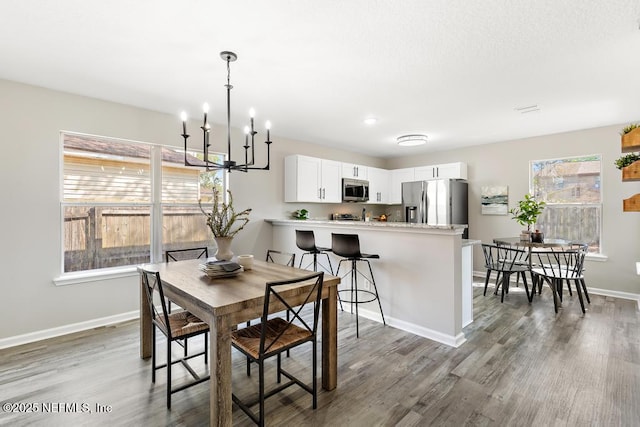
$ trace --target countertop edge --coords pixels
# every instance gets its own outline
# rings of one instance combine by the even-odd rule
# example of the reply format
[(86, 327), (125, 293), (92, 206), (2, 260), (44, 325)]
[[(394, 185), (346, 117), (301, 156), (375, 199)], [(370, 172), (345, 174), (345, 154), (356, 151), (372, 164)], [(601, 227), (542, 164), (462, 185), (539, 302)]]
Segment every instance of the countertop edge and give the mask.
[(313, 226), (336, 227), (387, 231), (412, 232), (436, 233), (443, 234), (462, 234), (468, 225), (435, 225), (393, 222), (377, 222), (321, 220), (269, 219), (264, 219), (264, 221), (273, 225), (281, 225), (302, 226), (306, 225)]

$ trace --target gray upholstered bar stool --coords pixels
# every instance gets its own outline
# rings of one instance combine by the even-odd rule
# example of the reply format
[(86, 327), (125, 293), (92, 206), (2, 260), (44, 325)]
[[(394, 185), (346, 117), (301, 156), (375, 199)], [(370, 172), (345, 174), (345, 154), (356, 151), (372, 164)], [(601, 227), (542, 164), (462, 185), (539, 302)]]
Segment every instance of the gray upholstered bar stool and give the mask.
[[(377, 301), (378, 303), (383, 322), (386, 326), (386, 323), (381, 305), (377, 288), (369, 259), (380, 259), (379, 255), (375, 254), (365, 254), (360, 252), (359, 236), (356, 234), (342, 234), (332, 233), (332, 250), (334, 254), (342, 258), (339, 262), (338, 268), (336, 272), (338, 276), (342, 262), (347, 261), (351, 262), (351, 270), (346, 274), (342, 278), (347, 276), (350, 272), (351, 278), (350, 288), (337, 291), (341, 309), (343, 310), (342, 302), (346, 302), (351, 304), (352, 314), (355, 303), (356, 325), (356, 336), (359, 337), (358, 306), (360, 304)], [(358, 274), (367, 279), (365, 275), (357, 269), (357, 262), (366, 262), (368, 266), (370, 274), (370, 280), (373, 287), (373, 291), (358, 288)], [(348, 299), (344, 299), (340, 295), (348, 292), (350, 295)], [(362, 293), (364, 298), (359, 298)]]
[(298, 248), (304, 251), (300, 259), (299, 269), (302, 265), (305, 255), (312, 255), (313, 259), (313, 271), (318, 271), (318, 255), (325, 255), (327, 258), (329, 269), (320, 264), (322, 267), (333, 275), (333, 271), (328, 252), (330, 252), (331, 248), (320, 247), (316, 246), (314, 231), (310, 230), (296, 230), (296, 244)]

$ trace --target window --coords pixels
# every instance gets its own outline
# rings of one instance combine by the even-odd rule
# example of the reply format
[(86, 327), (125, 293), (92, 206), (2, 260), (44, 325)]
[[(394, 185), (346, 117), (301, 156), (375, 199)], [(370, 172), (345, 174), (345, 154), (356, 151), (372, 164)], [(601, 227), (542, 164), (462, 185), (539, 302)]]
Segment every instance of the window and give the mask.
[[(204, 203), (211, 203), (213, 185), (223, 190), (226, 185), (224, 172), (203, 172), (199, 169), (184, 166), (184, 152), (158, 145), (68, 133), (62, 133), (63, 173), (61, 204), (63, 223), (63, 273), (132, 265), (160, 260), (165, 250), (207, 245), (210, 240), (207, 225), (198, 205), (199, 198)], [(198, 155), (190, 152), (192, 162), (197, 161)]]
[(601, 180), (601, 155), (589, 155), (585, 156), (532, 161), (530, 169), (530, 180), (531, 192), (536, 199), (546, 201), (546, 206), (537, 223), (537, 228), (550, 238), (558, 238), (587, 243), (589, 247), (589, 252), (599, 254), (601, 250), (601, 229), (602, 207)]

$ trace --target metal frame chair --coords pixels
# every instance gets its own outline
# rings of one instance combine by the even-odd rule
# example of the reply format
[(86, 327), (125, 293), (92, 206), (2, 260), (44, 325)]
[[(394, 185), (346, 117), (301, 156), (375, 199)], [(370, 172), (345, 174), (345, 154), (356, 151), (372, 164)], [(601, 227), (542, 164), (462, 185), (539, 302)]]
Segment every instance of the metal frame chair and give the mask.
[[(166, 262), (186, 260), (187, 259), (195, 259), (208, 258), (208, 247), (197, 247), (195, 248), (190, 248), (171, 250), (165, 250), (165, 258)], [(188, 256), (190, 255), (196, 255), (194, 256)]]
[[(193, 248), (188, 248), (169, 250), (165, 251), (165, 262), (174, 262), (186, 260), (191, 259), (208, 259), (208, 247), (195, 247)], [(188, 353), (188, 347), (187, 340), (185, 340), (183, 345), (184, 349), (184, 355), (186, 356)], [(168, 304), (167, 306), (169, 314), (172, 312), (172, 302), (168, 300)]]
[[(142, 280), (151, 313), (151, 319), (154, 326), (152, 330), (152, 383), (155, 383), (156, 370), (167, 367), (167, 408), (171, 409), (171, 398), (172, 394), (208, 380), (210, 376), (200, 376), (192, 369), (187, 360), (204, 354), (204, 363), (208, 365), (208, 335), (209, 329), (208, 325), (197, 317), (186, 311), (181, 311), (172, 313), (168, 313), (166, 301), (159, 272), (142, 269)], [(174, 388), (171, 385), (172, 364), (181, 363), (189, 372), (193, 376), (194, 380)], [(164, 364), (156, 365), (156, 327), (167, 337), (167, 360)], [(204, 335), (204, 351), (190, 355), (186, 355), (186, 343), (188, 339), (200, 335)], [(185, 355), (179, 359), (172, 360), (171, 347), (173, 342), (178, 342), (181, 346), (184, 339)], [(154, 303), (154, 295), (157, 291), (160, 302), (160, 310)]]
[[(359, 304), (372, 302), (377, 300), (382, 318), (383, 324), (386, 325), (386, 321), (383, 312), (377, 288), (369, 259), (380, 259), (379, 255), (375, 254), (365, 254), (360, 252), (359, 236), (356, 234), (344, 234), (332, 233), (332, 250), (335, 255), (343, 257), (339, 262), (336, 275), (338, 275), (343, 262), (347, 261), (351, 263), (351, 270), (341, 277), (341, 279), (350, 274), (351, 278), (351, 283), (349, 289), (338, 290), (338, 298), (340, 306), (343, 311), (343, 301), (351, 304), (351, 314), (355, 303), (356, 325), (356, 337), (359, 337), (359, 317), (358, 308)], [(373, 292), (368, 290), (358, 288), (358, 274), (370, 281), (373, 287)], [(357, 262), (366, 262), (371, 276), (368, 278), (357, 269)], [(350, 293), (349, 299), (343, 299), (340, 295), (347, 292)], [(363, 294), (370, 299), (359, 299), (359, 293)]]
[(485, 267), (487, 270), (483, 295), (486, 296), (489, 279), (491, 271), (496, 271), (501, 279), (496, 281), (496, 288), (494, 293), (496, 295), (499, 287), (501, 290), (501, 302), (504, 302), (504, 295), (509, 293), (510, 275), (515, 274), (522, 277), (523, 282), (528, 301), (532, 302), (532, 293), (529, 292), (528, 284), (524, 273), (530, 271), (527, 260), (528, 252), (522, 249), (492, 244), (482, 244), (483, 252), (485, 260)]
[(283, 252), (277, 250), (273, 250), (269, 249), (267, 252), (265, 261), (284, 265), (292, 267), (295, 267), (295, 254), (291, 253)]
[[(268, 282), (266, 285), (261, 323), (234, 331), (231, 337), (232, 345), (259, 366), (259, 391), (257, 399), (249, 401), (243, 401), (233, 392), (232, 399), (250, 418), (260, 426), (264, 426), (265, 414), (264, 405), (267, 398), (272, 396), (290, 386), (296, 384), (312, 395), (312, 405), (315, 410), (317, 406), (317, 329), (322, 292), (324, 272), (317, 272), (306, 276), (288, 280)], [(281, 363), (281, 353), (308, 342), (312, 342), (312, 383), (311, 387), (283, 369)], [(304, 295), (304, 302), (297, 306), (284, 294), (280, 290), (286, 291), (289, 285), (311, 281), (312, 285), (308, 293)], [(265, 393), (264, 362), (273, 356), (277, 356), (277, 381), (279, 385)], [(291, 319), (287, 321), (281, 317), (268, 318), (271, 304), (273, 300), (281, 304)], [(313, 315), (311, 320), (305, 319), (302, 315), (306, 306), (313, 306)], [(257, 416), (250, 408), (259, 403), (259, 411)], [(282, 385), (280, 379), (283, 375), (290, 380)], [(294, 297), (299, 298), (299, 294)]]
[[(314, 231), (310, 230), (296, 230), (296, 246), (301, 250), (305, 251), (300, 258), (299, 268), (302, 268), (302, 264), (305, 256), (312, 255), (314, 261), (305, 267), (306, 270), (311, 265), (313, 265), (313, 271), (318, 271), (318, 264), (325, 270), (333, 275), (333, 271), (332, 266), (328, 252), (332, 252), (331, 248), (320, 247), (316, 246)], [(323, 265), (318, 263), (318, 255), (322, 255), (326, 255), (329, 266), (329, 270)]]
[(583, 314), (585, 313), (585, 307), (582, 293), (584, 291), (588, 304), (590, 302), (583, 273), (583, 268), (588, 246), (580, 243), (569, 247), (556, 250), (534, 251), (533, 255), (537, 265), (532, 270), (532, 274), (536, 276), (540, 289), (542, 286), (542, 278), (549, 285), (553, 292), (554, 308), (556, 314), (562, 302), (562, 290), (565, 280), (569, 286), (570, 281), (574, 281)]

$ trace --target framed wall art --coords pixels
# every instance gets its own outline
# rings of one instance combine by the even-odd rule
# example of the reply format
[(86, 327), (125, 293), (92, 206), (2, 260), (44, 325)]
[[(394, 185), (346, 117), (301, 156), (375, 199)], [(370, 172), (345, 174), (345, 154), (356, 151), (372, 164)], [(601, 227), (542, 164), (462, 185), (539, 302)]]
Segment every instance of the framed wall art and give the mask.
[(487, 215), (508, 215), (508, 186), (504, 185), (494, 185), (490, 186), (481, 186), (481, 198), (482, 214)]

